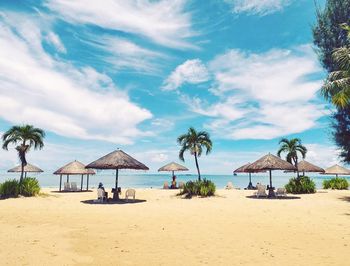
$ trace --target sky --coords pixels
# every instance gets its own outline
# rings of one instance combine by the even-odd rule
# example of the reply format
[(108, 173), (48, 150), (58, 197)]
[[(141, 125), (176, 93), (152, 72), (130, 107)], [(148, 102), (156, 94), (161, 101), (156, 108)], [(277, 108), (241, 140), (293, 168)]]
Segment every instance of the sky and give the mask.
[[(45, 147), (40, 151), (29, 151), (28, 161), (48, 171), (52, 171), (69, 162), (76, 159), (86, 164), (118, 148), (123, 150), (147, 165), (152, 173), (167, 162), (178, 161), (179, 147), (175, 140), (191, 126), (209, 132), (213, 143), (212, 153), (199, 159), (202, 172), (208, 174), (231, 174), (232, 170), (248, 162), (252, 162), (267, 153), (277, 153), (279, 139), (298, 137), (308, 149), (307, 160), (324, 167), (338, 162), (337, 149), (332, 142), (329, 115), (333, 109), (318, 93), (326, 74), (319, 63), (312, 42), (312, 26), (315, 22), (315, 1), (305, 0), (159, 0), (106, 0), (102, 1), (84, 0), (7, 0), (1, 0), (0, 8), (0, 134), (13, 125), (30, 124), (46, 130)], [(8, 151), (0, 150), (0, 169), (8, 169), (19, 162), (13, 147)], [(184, 164), (195, 174), (194, 159), (187, 152)], [(325, 1), (319, 0), (318, 4), (322, 7)]]

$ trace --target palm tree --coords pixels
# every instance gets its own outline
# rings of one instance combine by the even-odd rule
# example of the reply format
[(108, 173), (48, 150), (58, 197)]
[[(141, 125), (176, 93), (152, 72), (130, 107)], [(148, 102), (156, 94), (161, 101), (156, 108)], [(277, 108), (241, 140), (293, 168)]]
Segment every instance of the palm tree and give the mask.
[[(332, 55), (333, 59), (339, 69), (330, 73), (327, 78), (321, 90), (322, 95), (328, 100), (330, 100), (337, 107), (342, 109), (348, 107), (350, 104), (350, 47), (340, 47), (342, 48), (335, 49)], [(347, 24), (343, 24), (342, 28), (348, 31), (348, 35), (350, 40), (350, 28)]]
[(210, 139), (210, 134), (204, 131), (197, 132), (193, 127), (190, 127), (187, 133), (182, 135), (178, 137), (177, 142), (182, 146), (179, 152), (179, 159), (183, 161), (185, 161), (184, 159), (184, 155), (185, 151), (190, 151), (191, 155), (194, 155), (195, 159), (195, 161), (198, 173), (198, 179), (200, 182), (201, 178), (198, 162), (198, 157), (200, 157), (202, 153), (203, 148), (206, 148), (206, 153), (207, 155), (211, 152), (212, 148), (212, 142)]
[(21, 162), (21, 172), (20, 183), (22, 183), (24, 171), (24, 168), (27, 164), (26, 158), (26, 154), (32, 146), (35, 149), (42, 149), (44, 145), (43, 140), (45, 136), (45, 132), (41, 129), (35, 128), (31, 125), (24, 125), (22, 126), (14, 126), (4, 133), (2, 137), (3, 144), (2, 149), (8, 150), (9, 144), (17, 145), (16, 148), (19, 158)]
[[(277, 153), (277, 154), (280, 158), (282, 152), (288, 153), (286, 155), (286, 159), (289, 163), (294, 164), (297, 169), (298, 162), (298, 152), (301, 154), (303, 159), (305, 159), (307, 151), (306, 147), (302, 145), (301, 140), (298, 138), (293, 138), (289, 140), (285, 138), (282, 138), (279, 143), (280, 147)], [(297, 170), (297, 177), (299, 177), (299, 171)]]

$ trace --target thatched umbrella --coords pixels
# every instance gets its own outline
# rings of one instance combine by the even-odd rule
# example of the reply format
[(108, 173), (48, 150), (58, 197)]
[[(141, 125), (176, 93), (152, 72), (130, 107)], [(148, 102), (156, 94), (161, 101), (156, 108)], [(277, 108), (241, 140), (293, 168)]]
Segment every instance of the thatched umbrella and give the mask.
[(117, 149), (117, 150), (110, 153), (87, 165), (86, 168), (103, 169), (114, 169), (116, 170), (116, 174), (115, 187), (114, 192), (113, 199), (119, 199), (118, 184), (118, 177), (119, 169), (124, 169), (145, 170), (149, 170), (149, 168), (140, 162), (130, 156), (123, 151), (119, 149)]
[(163, 171), (168, 171), (170, 172), (171, 170), (173, 177), (174, 175), (174, 171), (187, 171), (190, 169), (186, 168), (186, 167), (174, 162), (172, 162), (158, 169), (158, 172)]
[(295, 166), (286, 161), (285, 161), (278, 157), (269, 153), (258, 160), (251, 164), (247, 167), (247, 170), (252, 171), (258, 171), (265, 170), (269, 171), (270, 182), (269, 189), (269, 197), (273, 197), (275, 196), (274, 189), (272, 185), (272, 170), (296, 170)]
[(248, 168), (250, 164), (251, 163), (248, 163), (240, 167), (235, 170), (234, 169), (234, 173), (249, 173), (249, 183), (247, 187), (247, 189), (254, 189), (254, 185), (253, 187), (251, 180), (251, 175), (252, 173), (265, 172), (265, 170), (260, 171), (256, 171), (248, 170)]
[(339, 174), (340, 175), (350, 175), (350, 170), (347, 169), (343, 167), (336, 164), (336, 165), (333, 166), (325, 169), (325, 172), (322, 174), (329, 175), (336, 175), (337, 178)]
[(174, 171), (186, 171), (190, 170), (186, 168), (186, 167), (174, 162), (172, 162), (158, 169), (158, 172), (163, 171), (167, 171), (172, 172), (172, 177), (174, 184), (175, 188), (176, 187), (175, 178)]
[(76, 160), (74, 161), (69, 163), (60, 168), (53, 173), (56, 175), (60, 175), (60, 182), (59, 191), (61, 191), (62, 177), (62, 175), (67, 175), (67, 182), (69, 182), (69, 176), (72, 175), (81, 175), (81, 192), (83, 188), (83, 176), (87, 174), (87, 185), (86, 190), (88, 190), (89, 182), (89, 175), (93, 175), (96, 173), (91, 169), (86, 169), (84, 164)]
[(324, 169), (313, 164), (304, 160), (302, 161), (301, 161), (297, 164), (298, 172), (302, 172), (303, 174), (303, 176), (305, 176), (305, 172), (324, 173), (325, 171)]
[[(27, 172), (34, 173), (40, 173), (44, 171), (38, 167), (28, 163), (27, 164), (24, 168), (25, 177), (27, 177)], [(21, 165), (20, 165), (18, 166), (17, 166), (13, 168), (8, 170), (8, 172), (22, 172)]]

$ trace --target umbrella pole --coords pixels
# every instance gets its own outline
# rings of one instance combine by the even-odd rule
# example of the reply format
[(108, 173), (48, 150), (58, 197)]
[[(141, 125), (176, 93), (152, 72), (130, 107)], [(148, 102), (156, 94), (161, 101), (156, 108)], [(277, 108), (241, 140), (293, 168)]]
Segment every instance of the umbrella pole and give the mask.
[(25, 179), (27, 176), (27, 172), (25, 172)]
[(86, 189), (88, 192), (89, 182), (89, 174), (87, 174), (87, 185)]
[(270, 168), (269, 173), (270, 183), (269, 187), (269, 191), (268, 195), (269, 199), (271, 197), (275, 197), (274, 188), (272, 186), (272, 171)]
[(60, 180), (59, 191), (61, 191), (62, 177), (62, 175), (60, 175)]
[(250, 189), (254, 188), (253, 187), (251, 180), (251, 173), (249, 173), (249, 183), (247, 188)]
[(81, 192), (83, 188), (83, 173), (81, 176)]
[(118, 200), (119, 199), (118, 186), (118, 168), (116, 169), (116, 173), (115, 188), (113, 198), (114, 200)]

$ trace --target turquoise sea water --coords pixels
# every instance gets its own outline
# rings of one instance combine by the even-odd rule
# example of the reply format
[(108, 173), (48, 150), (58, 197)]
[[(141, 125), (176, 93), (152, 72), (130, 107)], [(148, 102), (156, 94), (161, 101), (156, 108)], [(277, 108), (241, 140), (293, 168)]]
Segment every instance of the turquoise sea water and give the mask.
[[(171, 174), (154, 174), (140, 173), (135, 171), (131, 172), (122, 171), (119, 175), (119, 185), (123, 188), (162, 188), (164, 181), (171, 182)], [(212, 180), (216, 185), (218, 189), (226, 187), (227, 182), (231, 181), (236, 188), (245, 188), (249, 183), (248, 174), (240, 174), (236, 176), (230, 175), (202, 175), (202, 177)], [(89, 177), (89, 188), (95, 188), (99, 182), (102, 182), (106, 188), (114, 187), (115, 177), (115, 171), (100, 171), (95, 175)], [(27, 175), (35, 177), (39, 180), (41, 187), (58, 188), (59, 184), (59, 176), (54, 175), (52, 174), (42, 173), (40, 174), (29, 174)], [(274, 187), (280, 187), (286, 184), (293, 174), (280, 172), (281, 171), (274, 171), (272, 177)], [(257, 182), (268, 185), (269, 180), (268, 173), (261, 174), (252, 174), (252, 182), (254, 186)], [(331, 178), (331, 176), (327, 176), (311, 174), (309, 176), (315, 181), (317, 188), (321, 188), (323, 180)], [(8, 173), (4, 171), (0, 171), (0, 183), (6, 180), (6, 179), (19, 178), (19, 173)], [(191, 175), (177, 174), (177, 182), (181, 181), (185, 182), (189, 180), (193, 180), (197, 178), (197, 175)], [(76, 182), (80, 188), (81, 176), (70, 176), (70, 181)], [(62, 181), (62, 186), (67, 177), (63, 176)], [(86, 187), (86, 176), (84, 176), (84, 187)], [(347, 178), (350, 183), (350, 178), (347, 177)]]

